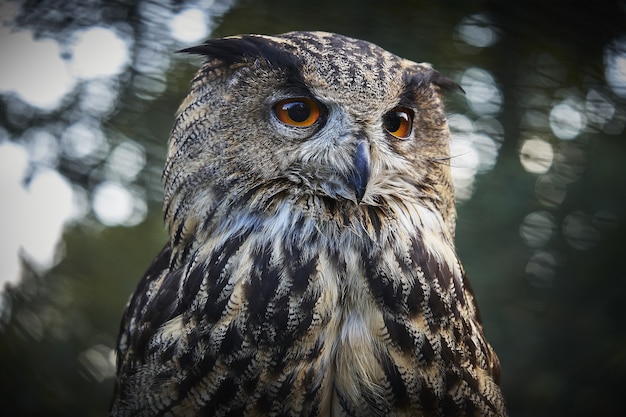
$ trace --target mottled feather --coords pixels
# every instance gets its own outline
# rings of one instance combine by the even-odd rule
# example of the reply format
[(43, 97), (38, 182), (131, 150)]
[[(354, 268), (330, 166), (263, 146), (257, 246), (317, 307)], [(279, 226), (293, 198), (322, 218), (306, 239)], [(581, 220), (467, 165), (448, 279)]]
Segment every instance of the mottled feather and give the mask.
[[(410, 62), (367, 42), (321, 32), (295, 32), (277, 36), (251, 35), (212, 40), (184, 52), (204, 55), (206, 59), (180, 109), (172, 131), (165, 171), (165, 216), (171, 238), (143, 278), (124, 312), (118, 347), (118, 381), (110, 415), (117, 416), (506, 416), (504, 402), (499, 389), (499, 361), (485, 338), (475, 299), (454, 248), (455, 207), (449, 159), (449, 135), (441, 93), (459, 87), (426, 64)], [(288, 126), (271, 113), (277, 101), (301, 97), (313, 100), (321, 107), (319, 119), (311, 126)], [(398, 138), (386, 131), (385, 118), (397, 108), (406, 109), (413, 123), (409, 137)]]

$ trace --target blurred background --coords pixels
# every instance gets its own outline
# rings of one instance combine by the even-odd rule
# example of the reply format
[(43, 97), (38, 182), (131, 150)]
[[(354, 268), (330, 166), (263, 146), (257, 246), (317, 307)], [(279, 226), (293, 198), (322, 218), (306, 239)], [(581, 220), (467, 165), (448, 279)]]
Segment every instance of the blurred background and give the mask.
[(489, 338), (502, 360), (504, 391), (511, 417), (619, 415), (626, 376), (625, 235), (626, 203), (626, 1), (423, 1), (318, 0), (314, 2), (270, 0), (84, 1), (50, 0), (0, 1), (0, 375), (2, 414), (16, 416), (105, 416), (111, 395), (114, 375), (114, 347), (123, 306), (151, 260), (166, 240), (161, 211), (162, 194), (161, 173), (168, 135), (177, 108), (200, 61), (174, 52), (212, 37), (243, 33), (279, 33), (292, 30), (327, 30), (372, 41), (397, 54), (419, 62), (426, 61), (461, 84), (467, 94), (451, 94), (447, 104), (453, 140), (451, 145), (459, 214), (457, 230), (457, 249), (473, 284)]

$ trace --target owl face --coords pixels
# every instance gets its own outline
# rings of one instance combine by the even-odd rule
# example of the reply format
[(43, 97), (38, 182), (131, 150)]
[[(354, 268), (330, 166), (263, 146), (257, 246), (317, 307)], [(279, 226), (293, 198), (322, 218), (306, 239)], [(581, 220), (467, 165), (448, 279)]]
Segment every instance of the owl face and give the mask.
[(218, 200), (222, 194), (249, 205), (249, 198), (262, 189), (265, 197), (254, 197), (261, 210), (279, 196), (298, 199), (325, 199), (352, 206), (380, 206), (391, 200), (434, 204), (453, 221), (453, 194), (447, 161), (449, 157), (449, 135), (440, 92), (444, 88), (455, 88), (455, 84), (427, 66), (402, 59), (370, 43), (333, 34), (297, 32), (278, 36), (251, 35), (214, 40), (183, 51), (204, 55), (208, 59), (193, 81), (191, 92), (181, 107), (172, 137), (165, 173), (166, 187), (166, 206), (207, 206), (207, 199)]

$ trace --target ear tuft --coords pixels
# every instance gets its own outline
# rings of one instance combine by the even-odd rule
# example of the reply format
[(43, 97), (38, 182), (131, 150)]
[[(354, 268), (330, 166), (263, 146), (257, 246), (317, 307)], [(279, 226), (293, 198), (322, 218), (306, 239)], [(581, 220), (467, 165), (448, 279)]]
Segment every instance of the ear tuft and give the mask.
[(431, 80), (433, 84), (439, 87), (444, 93), (449, 91), (458, 92), (465, 94), (465, 92), (461, 86), (455, 81), (449, 78), (442, 75), (438, 72), (435, 71)]
[(208, 61), (219, 61), (227, 66), (249, 62), (261, 59), (276, 67), (283, 68), (295, 68), (299, 67), (299, 63), (293, 54), (288, 53), (281, 45), (268, 37), (256, 35), (243, 35), (224, 38), (208, 40), (200, 45), (183, 49), (176, 52), (193, 54), (205, 56)]

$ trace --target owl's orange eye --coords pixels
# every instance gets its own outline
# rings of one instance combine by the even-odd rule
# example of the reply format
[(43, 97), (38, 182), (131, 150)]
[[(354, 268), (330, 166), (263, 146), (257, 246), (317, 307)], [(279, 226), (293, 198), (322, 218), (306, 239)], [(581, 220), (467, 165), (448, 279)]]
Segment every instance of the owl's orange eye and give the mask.
[(314, 124), (320, 117), (321, 112), (318, 103), (311, 99), (307, 98), (290, 98), (279, 101), (272, 109), (280, 121), (289, 126), (308, 127)]
[(393, 136), (400, 139), (405, 139), (409, 137), (412, 131), (413, 117), (413, 111), (404, 107), (396, 107), (386, 114), (383, 119), (383, 127)]

